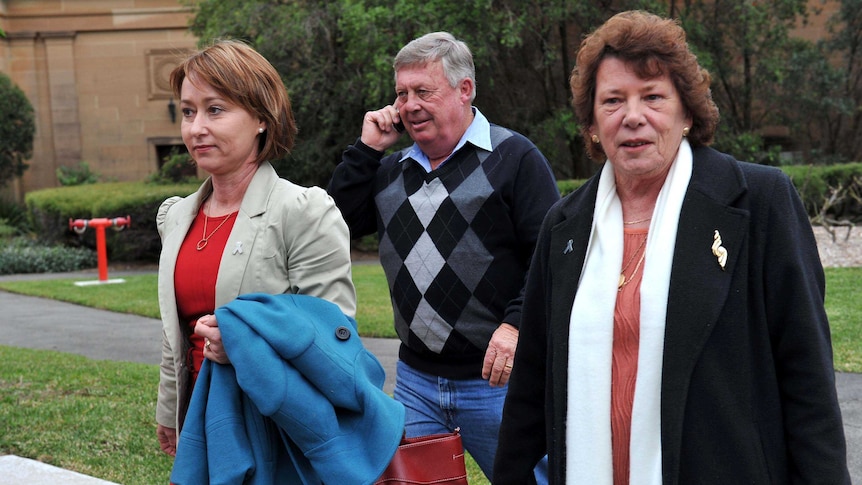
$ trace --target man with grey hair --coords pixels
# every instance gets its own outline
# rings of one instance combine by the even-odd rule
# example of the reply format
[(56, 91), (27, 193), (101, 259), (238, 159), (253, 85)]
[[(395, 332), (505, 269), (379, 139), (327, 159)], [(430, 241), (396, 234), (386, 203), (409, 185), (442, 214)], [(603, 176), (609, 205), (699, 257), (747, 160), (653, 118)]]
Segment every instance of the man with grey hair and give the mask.
[[(499, 425), (519, 332), (523, 286), (541, 222), (550, 206), (560, 198), (549, 162), (528, 138), (489, 122), (472, 103), (476, 95), (475, 69), (469, 47), (444, 31), (418, 37), (400, 50), (394, 61), (396, 99), (393, 104), (365, 114), (360, 138), (346, 149), (328, 187), (355, 238), (378, 231), (380, 260), (388, 279), (396, 330), (401, 340), (394, 395), (407, 408), (406, 434), (411, 437), (460, 429), (464, 445), (487, 476), (491, 475)], [(414, 142), (409, 148), (385, 156), (384, 152), (396, 143), (405, 129)], [(538, 483), (545, 483), (546, 464), (544, 460), (537, 469)]]

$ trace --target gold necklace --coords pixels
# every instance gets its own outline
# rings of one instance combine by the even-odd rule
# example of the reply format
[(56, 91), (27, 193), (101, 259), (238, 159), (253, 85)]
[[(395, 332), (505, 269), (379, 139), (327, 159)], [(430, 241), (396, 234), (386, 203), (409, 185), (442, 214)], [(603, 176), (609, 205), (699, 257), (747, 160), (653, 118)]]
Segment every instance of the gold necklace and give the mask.
[[(621, 291), (623, 287), (630, 283), (638, 271), (645, 258), (645, 246), (647, 239), (647, 235), (645, 235), (643, 241), (636, 251), (632, 255), (621, 271), (618, 286), (618, 291)], [(643, 252), (636, 266), (628, 278), (625, 277), (625, 272), (631, 264), (642, 248)]]
[(205, 220), (203, 230), (202, 239), (197, 242), (196, 248), (199, 252), (206, 247), (209, 239), (226, 223), (233, 213), (229, 213), (215, 229), (207, 236), (206, 234), (208, 218), (204, 212)]

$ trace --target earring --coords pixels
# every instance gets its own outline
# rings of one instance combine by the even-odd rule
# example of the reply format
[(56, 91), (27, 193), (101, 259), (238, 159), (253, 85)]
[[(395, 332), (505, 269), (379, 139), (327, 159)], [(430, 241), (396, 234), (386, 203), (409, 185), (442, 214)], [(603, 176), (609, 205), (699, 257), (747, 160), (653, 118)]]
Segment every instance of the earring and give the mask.
[(689, 133), (690, 130), (689, 127), (684, 127), (682, 131), (682, 133), (683, 137), (687, 137)]
[(591, 137), (591, 141), (595, 144), (599, 144), (600, 141), (598, 136), (594, 134)]
[(264, 128), (263, 127), (259, 127), (258, 131), (261, 135), (264, 131)]

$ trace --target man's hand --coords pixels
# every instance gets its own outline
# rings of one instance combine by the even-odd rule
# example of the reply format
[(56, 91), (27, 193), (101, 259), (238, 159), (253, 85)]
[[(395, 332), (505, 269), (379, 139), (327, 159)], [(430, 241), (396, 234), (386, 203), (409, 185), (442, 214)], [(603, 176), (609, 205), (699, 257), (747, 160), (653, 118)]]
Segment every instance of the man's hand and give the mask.
[(519, 333), (518, 329), (511, 325), (503, 322), (493, 334), (486, 352), (482, 372), (482, 377), (488, 380), (490, 385), (496, 387), (501, 387), (506, 385), (511, 374), (515, 351), (517, 344)]
[(396, 107), (391, 104), (379, 110), (367, 112), (364, 116), (360, 140), (369, 147), (379, 151), (384, 151), (396, 143), (402, 133), (397, 131), (394, 125), (400, 121), (400, 116)]

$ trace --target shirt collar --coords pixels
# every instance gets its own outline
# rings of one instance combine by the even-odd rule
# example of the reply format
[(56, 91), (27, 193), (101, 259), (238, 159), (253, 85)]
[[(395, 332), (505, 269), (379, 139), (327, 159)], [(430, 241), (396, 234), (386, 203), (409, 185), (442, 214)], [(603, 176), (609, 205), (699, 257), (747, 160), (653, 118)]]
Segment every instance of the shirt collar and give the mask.
[[(490, 124), (481, 112), (475, 107), (471, 107), (475, 117), (461, 138), (452, 153), (440, 165), (444, 165), (450, 158), (468, 142), (480, 149), (488, 151), (492, 151), (490, 128)], [(411, 158), (418, 162), (427, 172), (431, 171), (430, 161), (425, 153), (424, 154), (415, 142), (398, 162), (402, 162), (407, 159)]]

